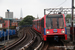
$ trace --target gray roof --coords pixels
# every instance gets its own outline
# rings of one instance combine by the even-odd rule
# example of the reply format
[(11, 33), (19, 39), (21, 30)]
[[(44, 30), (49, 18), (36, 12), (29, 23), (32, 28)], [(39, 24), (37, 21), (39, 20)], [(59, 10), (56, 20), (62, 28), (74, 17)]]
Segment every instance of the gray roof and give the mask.
[(23, 20), (21, 19), (17, 19), (19, 20), (12, 20), (15, 22), (19, 22)]
[[(10, 18), (9, 19), (9, 20), (15, 20), (16, 19)], [(8, 19), (9, 18), (3, 18), (4, 20), (8, 20)]]

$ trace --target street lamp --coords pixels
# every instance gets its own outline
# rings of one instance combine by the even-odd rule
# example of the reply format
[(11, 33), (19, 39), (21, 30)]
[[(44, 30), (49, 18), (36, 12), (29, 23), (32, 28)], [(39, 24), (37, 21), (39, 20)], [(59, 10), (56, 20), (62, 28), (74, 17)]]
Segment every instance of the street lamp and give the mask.
[(7, 8), (8, 18), (8, 33), (7, 40), (9, 40), (9, 10)]

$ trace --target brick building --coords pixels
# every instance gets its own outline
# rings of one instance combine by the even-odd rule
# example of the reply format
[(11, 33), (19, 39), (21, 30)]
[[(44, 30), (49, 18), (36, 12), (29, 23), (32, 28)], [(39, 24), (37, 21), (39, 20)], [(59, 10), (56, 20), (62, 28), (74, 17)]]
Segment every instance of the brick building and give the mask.
[(11, 26), (18, 26), (18, 23), (17, 22), (13, 22), (12, 21)]
[[(0, 28), (9, 28), (7, 27), (12, 25), (13, 20), (16, 20), (14, 19), (9, 18), (9, 23), (8, 21), (8, 18), (4, 18), (0, 17)], [(8, 22), (9, 24), (8, 26)]]
[[(0, 17), (0, 28), (8, 28), (8, 26), (17, 26), (19, 25), (17, 24), (21, 21), (23, 20), (21, 19), (15, 19), (9, 18), (9, 22), (8, 21), (8, 18), (4, 18)], [(7, 24), (9, 23), (10, 24), (9, 25)]]

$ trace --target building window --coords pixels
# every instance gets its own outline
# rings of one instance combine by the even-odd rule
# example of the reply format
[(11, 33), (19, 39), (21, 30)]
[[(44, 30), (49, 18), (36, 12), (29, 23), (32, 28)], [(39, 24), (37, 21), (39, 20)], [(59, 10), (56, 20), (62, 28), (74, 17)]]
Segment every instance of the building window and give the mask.
[(13, 23), (13, 25), (14, 25), (14, 24)]

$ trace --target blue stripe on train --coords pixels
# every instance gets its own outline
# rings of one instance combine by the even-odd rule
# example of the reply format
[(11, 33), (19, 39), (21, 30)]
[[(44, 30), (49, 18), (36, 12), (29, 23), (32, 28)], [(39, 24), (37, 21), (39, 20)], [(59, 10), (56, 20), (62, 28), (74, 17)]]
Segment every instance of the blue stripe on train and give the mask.
[(44, 28), (44, 35), (46, 35), (46, 28)]
[(65, 26), (65, 34), (67, 34), (67, 30)]

